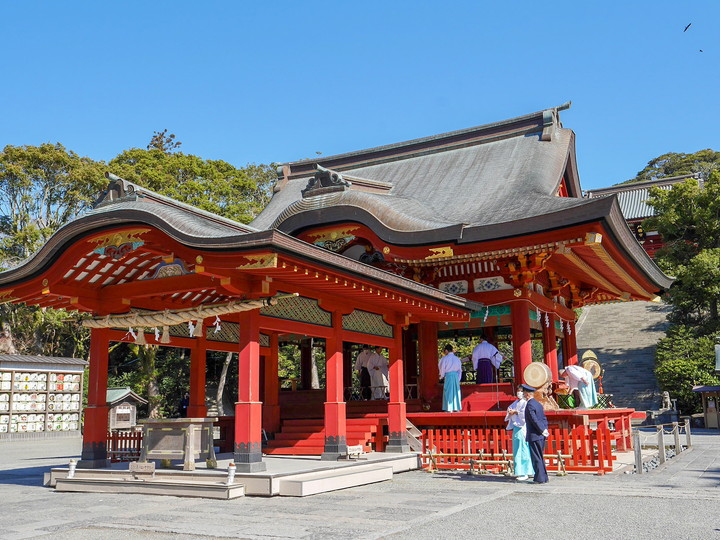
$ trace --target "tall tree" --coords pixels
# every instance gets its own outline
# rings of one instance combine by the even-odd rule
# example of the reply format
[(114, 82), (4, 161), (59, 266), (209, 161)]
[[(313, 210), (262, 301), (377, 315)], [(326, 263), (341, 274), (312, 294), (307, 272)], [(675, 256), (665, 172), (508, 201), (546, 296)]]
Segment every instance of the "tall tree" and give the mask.
[(40, 246), (62, 225), (89, 207), (104, 185), (104, 165), (65, 149), (61, 144), (46, 143), (39, 146), (6, 146), (0, 153), (0, 267), (10, 266), (29, 256)]
[(685, 413), (696, 412), (700, 407), (698, 395), (691, 391), (694, 384), (717, 384), (719, 380), (714, 373), (714, 336), (720, 329), (718, 311), (720, 304), (720, 171), (714, 170), (702, 184), (696, 179), (689, 179), (673, 186), (672, 190), (651, 189), (648, 203), (655, 208), (656, 216), (646, 221), (646, 227), (660, 231), (666, 246), (656, 254), (656, 260), (665, 272), (677, 278), (666, 295), (666, 300), (672, 308), (668, 318), (672, 324), (658, 346), (656, 354), (656, 376), (661, 387), (676, 397), (681, 408)]
[(659, 231), (665, 242), (665, 247), (657, 253), (656, 260), (664, 271), (677, 278), (668, 294), (668, 301), (672, 307), (671, 322), (695, 327), (700, 334), (710, 333), (720, 329), (718, 314), (720, 303), (720, 171), (714, 171), (702, 185), (695, 179), (689, 179), (682, 183), (674, 185), (672, 190), (653, 188), (648, 203), (655, 208), (656, 216), (647, 220), (646, 227)]
[[(89, 207), (103, 186), (104, 165), (65, 149), (61, 144), (46, 143), (39, 146), (6, 146), (0, 153), (0, 269), (14, 266), (37, 250), (62, 225)], [(69, 316), (64, 312), (52, 312), (24, 306), (0, 305), (0, 328), (4, 350), (18, 353), (66, 356), (82, 356), (86, 349), (87, 332), (62, 322)]]
[(182, 144), (181, 142), (175, 140), (176, 138), (175, 134), (167, 134), (168, 130), (166, 129), (161, 132), (155, 132), (150, 142), (147, 147), (148, 150), (157, 149), (165, 153), (170, 153), (174, 150), (178, 149)]

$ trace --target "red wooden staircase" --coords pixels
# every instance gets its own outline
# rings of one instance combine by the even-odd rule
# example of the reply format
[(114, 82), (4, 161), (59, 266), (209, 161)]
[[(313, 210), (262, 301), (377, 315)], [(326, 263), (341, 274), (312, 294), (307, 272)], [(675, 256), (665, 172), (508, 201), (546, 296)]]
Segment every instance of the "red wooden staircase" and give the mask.
[[(321, 455), (324, 450), (325, 433), (323, 419), (284, 419), (281, 431), (275, 435), (274, 439), (269, 441), (263, 452), (270, 455)], [(382, 426), (387, 423), (387, 418), (377, 414), (377, 416), (347, 419), (347, 446), (363, 445), (366, 451), (382, 451), (384, 447), (384, 439)]]

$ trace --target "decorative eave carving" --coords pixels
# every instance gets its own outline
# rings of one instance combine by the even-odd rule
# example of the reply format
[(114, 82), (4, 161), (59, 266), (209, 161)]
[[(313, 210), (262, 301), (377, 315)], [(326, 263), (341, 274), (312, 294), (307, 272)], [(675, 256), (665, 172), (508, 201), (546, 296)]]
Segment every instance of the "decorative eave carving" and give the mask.
[(316, 165), (317, 170), (314, 175), (309, 181), (306, 187), (302, 192), (303, 198), (315, 196), (333, 192), (344, 191), (352, 184), (347, 180), (338, 172)]
[(117, 201), (131, 201), (143, 196), (140, 191), (141, 187), (106, 171), (105, 177), (111, 181), (106, 190), (100, 194), (94, 205), (94, 208), (102, 207)]

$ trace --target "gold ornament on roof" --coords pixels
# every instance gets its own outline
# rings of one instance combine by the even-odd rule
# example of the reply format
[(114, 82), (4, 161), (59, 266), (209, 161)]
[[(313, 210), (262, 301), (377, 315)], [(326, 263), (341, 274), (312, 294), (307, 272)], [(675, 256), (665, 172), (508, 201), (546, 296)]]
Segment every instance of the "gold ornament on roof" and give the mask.
[(428, 249), (432, 252), (430, 256), (425, 257), (425, 260), (439, 259), (453, 257), (454, 253), (451, 246), (443, 246), (445, 247), (433, 248)]
[(152, 229), (142, 228), (140, 229), (131, 229), (98, 236), (88, 240), (88, 242), (97, 244), (95, 249), (100, 249), (111, 246), (121, 246), (124, 244), (142, 241), (140, 237)]

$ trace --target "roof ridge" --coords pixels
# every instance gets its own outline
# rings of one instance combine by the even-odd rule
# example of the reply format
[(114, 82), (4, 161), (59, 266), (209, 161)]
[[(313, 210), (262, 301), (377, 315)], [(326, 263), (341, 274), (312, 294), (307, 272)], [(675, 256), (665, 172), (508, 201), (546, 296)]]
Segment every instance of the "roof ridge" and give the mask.
[[(337, 154), (317, 159), (307, 159), (292, 161), (284, 163), (285, 167), (321, 164), (326, 167), (331, 168), (330, 162), (397, 150), (415, 146), (421, 146), (430, 143), (440, 143), (460, 138), (467, 138), (471, 135), (477, 135), (503, 127), (526, 123), (535, 120), (536, 124), (509, 134), (506, 136), (516, 136), (526, 134), (531, 126), (533, 131), (542, 131), (548, 117), (548, 113), (554, 113), (557, 123), (561, 128), (558, 111), (569, 109), (571, 102), (567, 102), (559, 106), (504, 120), (478, 126), (443, 133), (360, 150)], [(411, 158), (415, 153), (403, 154), (403, 158)], [(481, 138), (476, 144), (484, 142)], [(489, 140), (495, 140), (494, 136)]]
[(228, 227), (245, 233), (258, 231), (254, 227), (242, 223), (199, 208), (153, 191), (147, 188), (131, 182), (109, 172), (104, 174), (110, 181), (106, 189), (99, 197), (93, 205), (94, 210), (116, 203), (130, 200), (147, 199), (157, 203), (172, 207), (208, 220), (223, 224)]
[(647, 181), (620, 184), (604, 188), (585, 190), (586, 194), (591, 197), (591, 194), (606, 194), (640, 189), (649, 187), (666, 185), (678, 183), (689, 178), (698, 178), (698, 173), (689, 174), (670, 177), (665, 177)]

